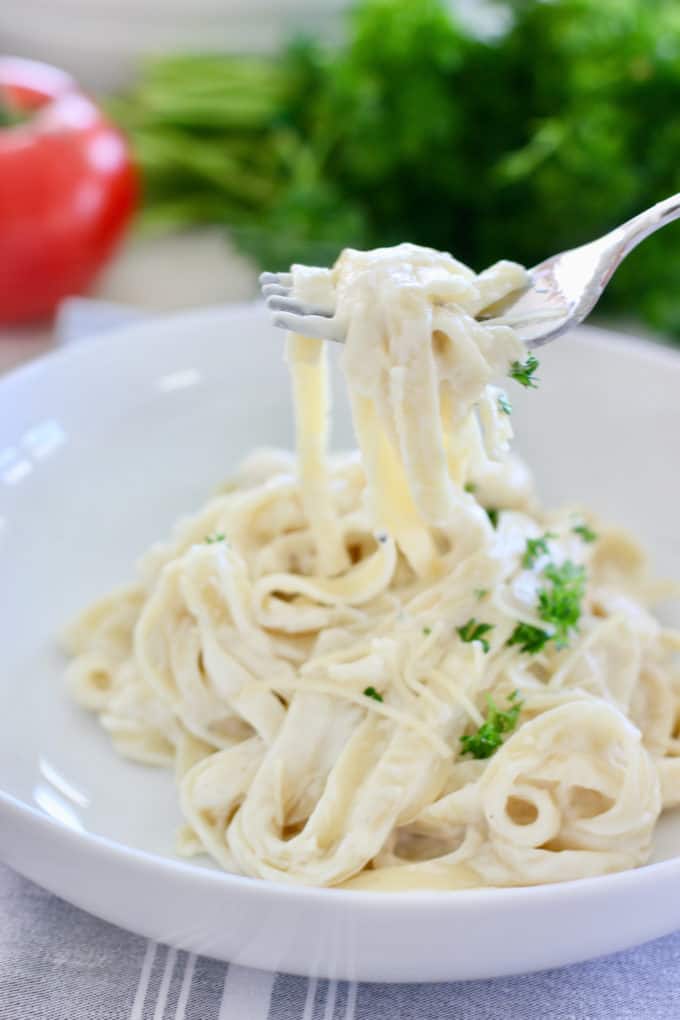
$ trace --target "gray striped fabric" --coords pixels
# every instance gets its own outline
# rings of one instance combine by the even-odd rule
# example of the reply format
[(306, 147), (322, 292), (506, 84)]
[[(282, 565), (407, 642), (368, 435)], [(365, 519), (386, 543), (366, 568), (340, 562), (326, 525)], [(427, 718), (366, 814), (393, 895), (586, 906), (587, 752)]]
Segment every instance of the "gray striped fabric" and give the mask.
[(5, 1020), (450, 1020), (676, 1020), (680, 1015), (680, 933), (621, 954), (587, 964), (517, 978), (432, 985), (371, 985), (306, 979), (231, 966), (159, 945), (100, 921), (67, 904), (0, 866), (0, 1019)]

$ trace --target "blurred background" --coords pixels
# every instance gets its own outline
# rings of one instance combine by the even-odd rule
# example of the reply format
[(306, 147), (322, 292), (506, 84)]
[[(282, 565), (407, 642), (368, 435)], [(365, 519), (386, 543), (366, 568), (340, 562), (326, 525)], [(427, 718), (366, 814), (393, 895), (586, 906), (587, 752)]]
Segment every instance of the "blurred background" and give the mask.
[[(406, 239), (450, 250), (478, 270), (504, 256), (530, 265), (559, 250), (591, 239), (655, 201), (680, 190), (680, 4), (673, 0), (358, 0), (88, 0), (13, 0), (0, 6), (0, 53), (55, 65), (72, 77), (46, 87), (35, 64), (0, 60), (0, 360), (10, 348), (14, 359), (51, 342), (55, 310), (63, 296), (82, 292), (123, 305), (158, 310), (253, 297), (259, 268), (280, 269), (295, 261), (330, 264), (343, 246), (370, 247)], [(598, 310), (600, 320), (680, 342), (680, 223), (652, 237), (624, 263)], [(64, 91), (94, 99), (89, 116), (53, 111)], [(55, 133), (63, 146), (81, 146), (77, 160), (53, 149)]]

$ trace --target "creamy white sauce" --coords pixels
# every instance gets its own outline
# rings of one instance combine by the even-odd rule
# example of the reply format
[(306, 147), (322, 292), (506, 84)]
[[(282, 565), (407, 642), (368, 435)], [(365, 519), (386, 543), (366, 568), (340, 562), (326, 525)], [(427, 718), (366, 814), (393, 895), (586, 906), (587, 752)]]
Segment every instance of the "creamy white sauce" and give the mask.
[[(331, 271), (294, 267), (294, 288), (301, 299), (336, 310), (348, 330), (343, 360), (360, 454), (336, 457), (327, 452), (329, 413), (326, 350), (322, 342), (291, 335), (287, 347), (297, 421), (297, 458), (272, 450), (250, 456), (224, 492), (177, 528), (170, 542), (153, 548), (140, 565), (140, 582), (90, 608), (70, 629), (68, 683), (75, 700), (97, 713), (121, 754), (176, 769), (186, 826), (179, 841), (182, 853), (207, 853), (224, 868), (267, 879), (390, 890), (543, 883), (600, 874), (639, 864), (648, 858), (653, 829), (663, 805), (680, 801), (680, 746), (673, 733), (680, 692), (676, 635), (664, 632), (645, 607), (642, 560), (630, 538), (589, 518), (600, 538), (591, 544), (574, 534), (574, 511), (546, 514), (538, 508), (527, 468), (509, 452), (511, 418), (498, 404), (510, 363), (527, 355), (511, 329), (479, 323), (480, 311), (527, 281), (523, 268), (505, 261), (478, 275), (447, 255), (410, 245), (371, 252), (345, 251)], [(538, 604), (547, 562), (586, 567), (588, 582), (579, 622), (561, 651), (551, 639), (534, 655), (509, 642), (519, 623), (545, 628)], [(505, 710), (515, 690), (523, 703), (516, 728), (488, 760), (465, 756), (460, 738), (485, 723), (488, 693)], [(527, 541), (548, 533), (548, 551), (526, 565)], [(485, 640), (464, 641), (459, 631), (485, 623)], [(496, 527), (484, 507), (500, 509)]]

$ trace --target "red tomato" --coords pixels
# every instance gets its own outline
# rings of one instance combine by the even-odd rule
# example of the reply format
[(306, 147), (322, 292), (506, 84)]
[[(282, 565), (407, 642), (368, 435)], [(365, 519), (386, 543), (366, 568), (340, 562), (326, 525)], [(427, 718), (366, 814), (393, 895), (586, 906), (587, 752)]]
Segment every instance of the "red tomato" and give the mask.
[(109, 257), (134, 212), (138, 193), (137, 177), (124, 136), (103, 116), (95, 103), (82, 94), (69, 76), (47, 65), (7, 57), (0, 60), (0, 98), (6, 109), (20, 112), (24, 119), (10, 127), (0, 128), (0, 323), (14, 323), (47, 317), (63, 297), (85, 291)]

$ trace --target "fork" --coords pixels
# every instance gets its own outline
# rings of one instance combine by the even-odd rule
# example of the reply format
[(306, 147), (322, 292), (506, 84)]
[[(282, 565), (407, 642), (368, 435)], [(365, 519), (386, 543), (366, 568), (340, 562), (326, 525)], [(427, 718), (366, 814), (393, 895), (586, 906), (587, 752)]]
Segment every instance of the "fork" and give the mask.
[[(582, 322), (593, 309), (612, 276), (625, 257), (644, 239), (680, 216), (680, 192), (656, 204), (595, 241), (550, 257), (530, 270), (528, 286), (511, 294), (478, 317), (488, 325), (509, 325), (530, 349), (539, 347)], [(292, 296), (292, 273), (264, 273), (260, 277), (261, 288), (275, 326), (316, 338), (344, 343), (347, 325), (337, 316), (334, 308), (308, 305)]]

